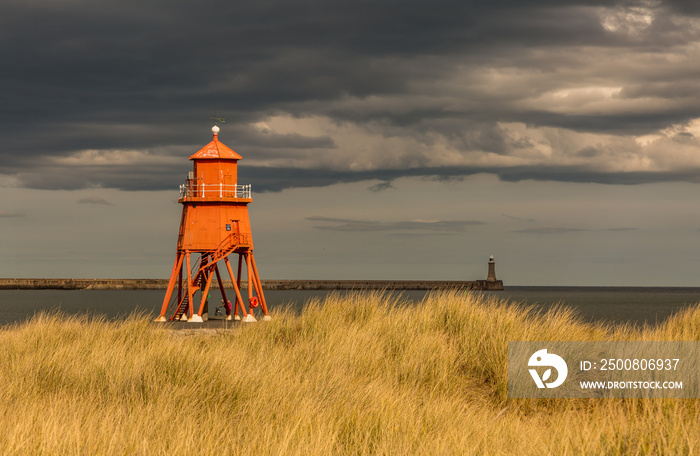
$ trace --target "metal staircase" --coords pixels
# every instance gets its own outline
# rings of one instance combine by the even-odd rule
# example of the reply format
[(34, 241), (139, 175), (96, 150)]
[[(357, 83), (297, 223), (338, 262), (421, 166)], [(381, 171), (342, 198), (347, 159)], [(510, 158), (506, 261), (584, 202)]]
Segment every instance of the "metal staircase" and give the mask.
[(177, 309), (175, 313), (171, 316), (170, 320), (173, 321), (179, 321), (188, 309), (189, 305), (189, 296), (190, 295), (186, 294), (185, 295)]
[[(216, 263), (233, 252), (239, 247), (248, 243), (247, 236), (233, 233), (223, 240), (214, 252), (204, 252), (200, 258), (199, 267), (194, 275), (192, 286), (198, 289), (208, 278), (214, 271), (214, 267)], [(189, 293), (185, 293), (177, 308), (169, 320), (173, 321), (179, 321), (189, 308)]]

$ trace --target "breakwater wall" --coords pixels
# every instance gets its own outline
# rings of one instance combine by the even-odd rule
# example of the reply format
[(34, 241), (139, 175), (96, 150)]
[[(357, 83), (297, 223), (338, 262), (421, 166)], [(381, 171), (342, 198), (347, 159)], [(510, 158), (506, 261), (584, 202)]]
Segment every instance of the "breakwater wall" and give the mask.
[(18, 279), (0, 279), (0, 289), (31, 290), (51, 289), (56, 290), (73, 290), (96, 289), (112, 290), (115, 289), (152, 289), (157, 290), (166, 288), (168, 281), (159, 279), (50, 279)]
[(468, 281), (424, 281), (402, 280), (285, 280), (262, 280), (262, 284), (265, 289), (290, 290), (336, 290), (367, 289), (414, 290), (450, 289), (452, 288), (482, 290), (503, 290), (503, 282), (499, 280), (495, 282), (487, 282), (486, 280)]
[[(503, 290), (503, 284), (502, 280), (492, 281), (481, 280), (471, 281), (428, 281), (406, 280), (262, 280), (262, 287), (267, 290), (367, 290), (371, 289), (406, 290), (452, 289), (491, 290), (496, 291)], [(168, 280), (164, 279), (16, 279), (0, 279), (0, 290), (39, 290), (43, 289), (86, 290), (163, 290), (167, 288)], [(224, 287), (229, 289), (233, 286), (230, 281), (223, 281)], [(247, 289), (247, 284), (244, 280), (241, 287)], [(215, 280), (211, 287), (218, 287)]]

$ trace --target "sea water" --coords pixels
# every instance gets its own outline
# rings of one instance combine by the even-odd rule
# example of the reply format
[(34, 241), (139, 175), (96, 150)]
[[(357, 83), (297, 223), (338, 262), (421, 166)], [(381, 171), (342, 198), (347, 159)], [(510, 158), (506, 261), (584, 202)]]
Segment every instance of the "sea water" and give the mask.
[[(700, 288), (599, 287), (507, 287), (504, 291), (483, 293), (543, 310), (559, 304), (574, 308), (585, 321), (596, 322), (625, 323), (654, 325), (662, 322), (676, 311), (700, 302)], [(124, 318), (134, 312), (140, 312), (154, 318), (159, 314), (165, 290), (0, 290), (0, 325), (23, 321), (40, 312), (57, 310), (67, 314), (81, 314), (100, 315), (110, 319)], [(305, 290), (269, 290), (264, 293), (272, 316), (276, 309), (286, 307), (297, 313), (302, 311), (305, 303), (314, 298), (322, 298), (333, 291)], [(396, 291), (410, 304), (419, 305), (427, 291)], [(210, 292), (209, 311), (212, 315), (222, 299), (217, 289)], [(342, 294), (348, 291), (337, 291)]]

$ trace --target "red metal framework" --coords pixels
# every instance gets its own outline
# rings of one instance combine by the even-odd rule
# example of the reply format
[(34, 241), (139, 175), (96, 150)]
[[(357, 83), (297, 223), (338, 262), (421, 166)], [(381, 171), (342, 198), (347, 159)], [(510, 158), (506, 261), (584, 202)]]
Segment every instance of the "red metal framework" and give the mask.
[[(233, 307), (235, 319), (240, 319), (239, 309), (244, 321), (256, 321), (253, 309), (259, 306), (266, 320), (270, 319), (253, 252), (252, 236), (247, 205), (252, 202), (250, 185), (237, 185), (237, 163), (242, 157), (218, 140), (219, 127), (215, 125), (212, 129), (214, 136), (212, 141), (190, 157), (194, 170), (181, 188), (179, 201), (183, 206), (176, 256), (160, 315), (156, 321), (179, 320), (186, 318), (190, 322), (202, 322), (206, 315), (207, 298), (215, 275), (224, 303), (228, 302), (218, 263), (223, 261), (230, 278), (236, 297), (234, 306), (226, 306), (227, 319), (231, 319), (231, 311)], [(244, 262), (246, 267), (248, 304), (248, 311), (240, 290)], [(233, 254), (238, 254), (237, 275), (233, 271), (229, 258)], [(197, 254), (199, 258), (194, 269), (192, 256)], [(196, 292), (201, 292), (196, 306), (195, 297)], [(177, 295), (172, 298), (177, 285)], [(170, 308), (170, 318), (166, 317)]]

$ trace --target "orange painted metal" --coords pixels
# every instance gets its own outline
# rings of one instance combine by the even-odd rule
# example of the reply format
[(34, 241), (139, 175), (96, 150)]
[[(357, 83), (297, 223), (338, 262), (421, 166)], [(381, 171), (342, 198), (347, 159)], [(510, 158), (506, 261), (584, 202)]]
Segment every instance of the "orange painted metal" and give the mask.
[[(191, 317), (193, 314), (193, 307), (192, 305), (194, 292), (194, 286), (191, 275), (191, 253), (187, 250), (185, 254), (186, 258), (187, 284), (187, 291), (189, 307), (189, 316)], [(171, 298), (167, 295), (166, 298), (168, 300)], [(160, 314), (163, 316), (165, 314)]]
[[(217, 267), (216, 264), (214, 269), (222, 298), (222, 304), (224, 304), (225, 305), (228, 301), (224, 286), (223, 285), (223, 281), (222, 281), (218, 266)], [(228, 307), (227, 306), (227, 310), (226, 314), (229, 315), (230, 311)]]
[[(247, 314), (243, 304), (243, 300), (240, 292), (240, 288), (236, 279), (234, 275), (228, 258), (225, 258), (224, 261), (230, 276), (232, 280), (233, 287), (236, 294), (236, 304), (232, 307), (234, 307), (234, 315), (236, 316), (238, 315), (238, 311), (239, 305), (244, 318)], [(239, 278), (240, 276), (240, 269), (239, 271)]]
[[(180, 202), (183, 206), (177, 245), (177, 254), (161, 311), (161, 318), (166, 316), (176, 284), (178, 289), (174, 318), (178, 308), (185, 305), (184, 299), (188, 299), (188, 314), (191, 319), (195, 311), (202, 316), (213, 277), (215, 273), (223, 296), (225, 295), (217, 265), (217, 261), (224, 260), (232, 281), (236, 297), (235, 316), (240, 308), (244, 316), (254, 311), (246, 311), (240, 288), (242, 276), (242, 263), (245, 258), (248, 287), (248, 299), (255, 297), (259, 300), (263, 314), (267, 316), (268, 312), (253, 252), (252, 232), (247, 205), (252, 202), (250, 186), (237, 184), (237, 163), (241, 156), (218, 140), (218, 127), (213, 127), (214, 137), (212, 141), (190, 157), (193, 162), (193, 170), (180, 188)], [(231, 253), (239, 256), (238, 275), (234, 276), (228, 257)], [(200, 254), (197, 270), (192, 269), (191, 255)], [(199, 306), (194, 306), (194, 294), (199, 293)], [(182, 267), (186, 268), (186, 284), (183, 283)]]
[(268, 315), (268, 311), (261, 283), (259, 279), (259, 276), (256, 263), (254, 258), (251, 254), (251, 261), (253, 269), (254, 275), (257, 279), (257, 293), (260, 299), (261, 307), (264, 315)]
[(175, 262), (168, 285), (165, 298), (163, 303), (163, 307), (167, 308), (169, 298), (173, 291), (175, 285), (175, 281), (179, 271), (181, 271), (182, 264), (184, 257), (179, 250), (177, 253)]
[(248, 275), (247, 273), (248, 281), (248, 285), (249, 307), (248, 312), (252, 314), (254, 306), (252, 305), (253, 297), (254, 299), (253, 293), (254, 287), (253, 278), (253, 274), (251, 274), (252, 268), (250, 260), (250, 255), (246, 254), (244, 255), (247, 267)]

